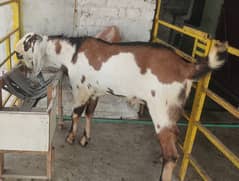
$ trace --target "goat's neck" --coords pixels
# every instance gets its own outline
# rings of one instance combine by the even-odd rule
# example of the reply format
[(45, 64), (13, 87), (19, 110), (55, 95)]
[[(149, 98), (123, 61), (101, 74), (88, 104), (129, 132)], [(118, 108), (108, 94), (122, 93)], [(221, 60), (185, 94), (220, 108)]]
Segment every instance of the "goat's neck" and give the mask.
[[(45, 66), (49, 66), (57, 68), (59, 68), (63, 65), (67, 68), (69, 68), (73, 55), (75, 52), (75, 46), (73, 46), (69, 43), (64, 40), (56, 40), (58, 39), (54, 40), (48, 41), (46, 48), (46, 53), (47, 61), (45, 64)], [(60, 42), (57, 42), (58, 41)]]

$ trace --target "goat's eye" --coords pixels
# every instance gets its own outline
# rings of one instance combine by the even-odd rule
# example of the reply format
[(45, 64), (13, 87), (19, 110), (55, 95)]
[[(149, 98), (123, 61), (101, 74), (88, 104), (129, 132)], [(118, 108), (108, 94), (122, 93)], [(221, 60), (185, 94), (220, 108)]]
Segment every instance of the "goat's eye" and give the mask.
[(19, 54), (21, 53), (16, 52), (16, 57), (19, 59), (23, 59), (23, 55)]

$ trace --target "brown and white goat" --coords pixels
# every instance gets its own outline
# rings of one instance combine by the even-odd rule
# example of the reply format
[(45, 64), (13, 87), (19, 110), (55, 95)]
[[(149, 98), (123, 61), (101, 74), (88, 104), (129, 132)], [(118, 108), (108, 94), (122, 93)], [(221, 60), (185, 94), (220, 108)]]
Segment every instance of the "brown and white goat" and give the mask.
[(77, 124), (81, 114), (87, 101), (94, 101), (97, 97), (107, 94), (119, 95), (127, 97), (135, 97), (146, 102), (148, 107), (161, 148), (163, 157), (163, 167), (161, 175), (161, 180), (166, 181), (171, 179), (178, 155), (177, 150), (175, 145), (178, 132), (176, 124), (179, 118), (186, 100), (190, 92), (192, 82), (210, 71), (221, 67), (225, 61), (222, 56), (226, 51), (226, 45), (218, 42), (211, 49), (208, 57), (196, 64), (186, 62), (171, 49), (159, 44), (144, 43), (140, 42), (128, 43), (110, 43), (91, 37), (70, 38), (62, 37), (51, 37), (43, 36), (33, 33), (28, 33), (17, 43), (16, 50), (18, 58), (25, 62), (28, 67), (33, 69), (37, 75), (43, 66), (53, 66), (59, 69), (62, 65), (67, 68), (69, 77), (73, 91), (74, 101), (75, 101), (72, 119), (72, 132), (69, 133), (67, 140), (72, 143), (75, 138), (74, 130), (77, 129)]

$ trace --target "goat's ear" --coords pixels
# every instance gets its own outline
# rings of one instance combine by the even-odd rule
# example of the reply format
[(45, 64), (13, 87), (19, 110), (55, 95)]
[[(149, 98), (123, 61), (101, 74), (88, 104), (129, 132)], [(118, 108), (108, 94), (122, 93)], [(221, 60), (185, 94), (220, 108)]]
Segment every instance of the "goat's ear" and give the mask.
[(42, 36), (38, 35), (39, 34), (34, 34), (32, 37), (32, 39), (36, 40), (41, 41), (43, 40)]

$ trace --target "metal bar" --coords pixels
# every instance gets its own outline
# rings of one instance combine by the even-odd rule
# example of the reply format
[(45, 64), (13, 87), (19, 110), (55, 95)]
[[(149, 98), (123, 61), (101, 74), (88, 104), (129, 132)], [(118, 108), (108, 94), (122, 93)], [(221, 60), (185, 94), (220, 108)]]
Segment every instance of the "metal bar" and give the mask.
[[(134, 124), (149, 125), (149, 126), (153, 125), (152, 121), (150, 120), (144, 120), (126, 119), (113, 119), (101, 118), (97, 117), (99, 118), (93, 118), (93, 123), (104, 123), (121, 124)], [(229, 123), (225, 124), (217, 123), (203, 123), (202, 125), (205, 127), (209, 127), (213, 128), (217, 127), (222, 128), (239, 128), (239, 124)], [(180, 121), (176, 123), (178, 124), (176, 125), (181, 126), (188, 126), (188, 123), (183, 121)], [(72, 119), (72, 117), (68, 115), (64, 115), (63, 118), (64, 121), (71, 121)], [(58, 121), (60, 118), (58, 115), (57, 117)], [(81, 120), (83, 121), (83, 117)]]
[(19, 31), (19, 27), (15, 29), (2, 38), (0, 40), (0, 44), (3, 42), (12, 35), (16, 32)]
[(195, 59), (189, 55), (178, 49), (177, 49), (171, 45), (162, 40), (161, 40), (157, 38), (153, 41), (159, 43), (160, 43), (173, 49), (174, 49), (175, 52), (183, 58), (188, 61), (191, 62), (195, 63), (196, 61), (196, 59)]
[(197, 47), (198, 47), (204, 50), (205, 48), (206, 50), (206, 44), (203, 44), (199, 42), (197, 43)]
[[(20, 37), (20, 16), (19, 18), (20, 14), (20, 0), (17, 0), (16, 3), (11, 4), (11, 8), (13, 13), (13, 27), (11, 28), (16, 29), (18, 27), (19, 27), (19, 31), (16, 32), (14, 39), (14, 44), (15, 46), (18, 41), (19, 41)], [(19, 63), (18, 62), (18, 60), (15, 54), (13, 57), (13, 59), (15, 64)]]
[(206, 172), (199, 164), (191, 155), (188, 155), (189, 160), (191, 164), (193, 167), (201, 177), (204, 181), (212, 181), (212, 180), (208, 175)]
[(156, 1), (157, 5), (156, 6), (156, 11), (154, 19), (154, 24), (153, 29), (154, 27), (153, 32), (153, 41), (157, 39), (158, 32), (159, 26), (159, 22), (158, 24), (159, 18), (159, 16), (161, 4), (161, 0)]
[(10, 0), (8, 1), (7, 1), (0, 3), (0, 7), (8, 4), (16, 2), (16, 0)]
[(179, 27), (166, 22), (161, 20), (158, 20), (158, 22), (166, 27), (174, 30), (183, 34), (187, 35), (191, 37), (196, 38), (204, 42), (205, 41), (207, 41), (207, 38), (203, 37), (200, 36), (192, 32), (190, 32), (184, 29)]
[(201, 57), (204, 57), (205, 55), (206, 54), (197, 50), (195, 51), (195, 55), (197, 55)]
[(0, 63), (0, 67), (1, 67), (7, 62), (9, 58), (15, 54), (15, 52), (13, 52), (8, 56)]
[(194, 123), (197, 127), (207, 138), (212, 144), (228, 158), (239, 170), (239, 159), (234, 153), (230, 151), (228, 147), (227, 147), (214, 135), (206, 128), (204, 127), (199, 123), (196, 122)]
[(198, 39), (194, 39), (194, 43), (192, 53), (192, 57), (195, 58), (195, 54), (197, 46)]
[(183, 30), (187, 32), (191, 32), (190, 33), (198, 36), (204, 38), (202, 41), (204, 42), (204, 40), (206, 44), (206, 40), (208, 37), (208, 33), (201, 31), (197, 29), (192, 28), (188, 26), (183, 26)]
[(217, 103), (224, 108), (234, 116), (239, 119), (239, 112), (237, 108), (236, 108), (225, 100), (210, 90), (208, 89), (203, 90), (206, 92), (207, 96)]
[(7, 65), (6, 69), (7, 67), (7, 71), (10, 71), (12, 67), (11, 56), (10, 57), (11, 53), (11, 46), (10, 37), (8, 37), (6, 41), (6, 54), (9, 58), (6, 62), (6, 67)]
[(22, 17), (21, 10), (22, 4), (22, 0), (18, 0), (18, 20), (19, 34), (19, 39), (22, 35), (23, 30), (22, 21)]
[(204, 103), (206, 97), (206, 93), (203, 90), (208, 87), (211, 74), (208, 74), (202, 78), (198, 83), (197, 86), (194, 100), (193, 105), (192, 112), (190, 118), (188, 127), (184, 143), (184, 154), (181, 166), (179, 173), (179, 176), (181, 181), (184, 180), (188, 166), (189, 162), (189, 158), (186, 156), (191, 154), (192, 149), (196, 135), (197, 131), (197, 127), (193, 124), (193, 122), (198, 121), (200, 121), (200, 119)]
[(238, 57), (239, 57), (239, 49), (237, 49), (233, 47), (229, 46), (228, 49), (228, 53), (229, 53)]

